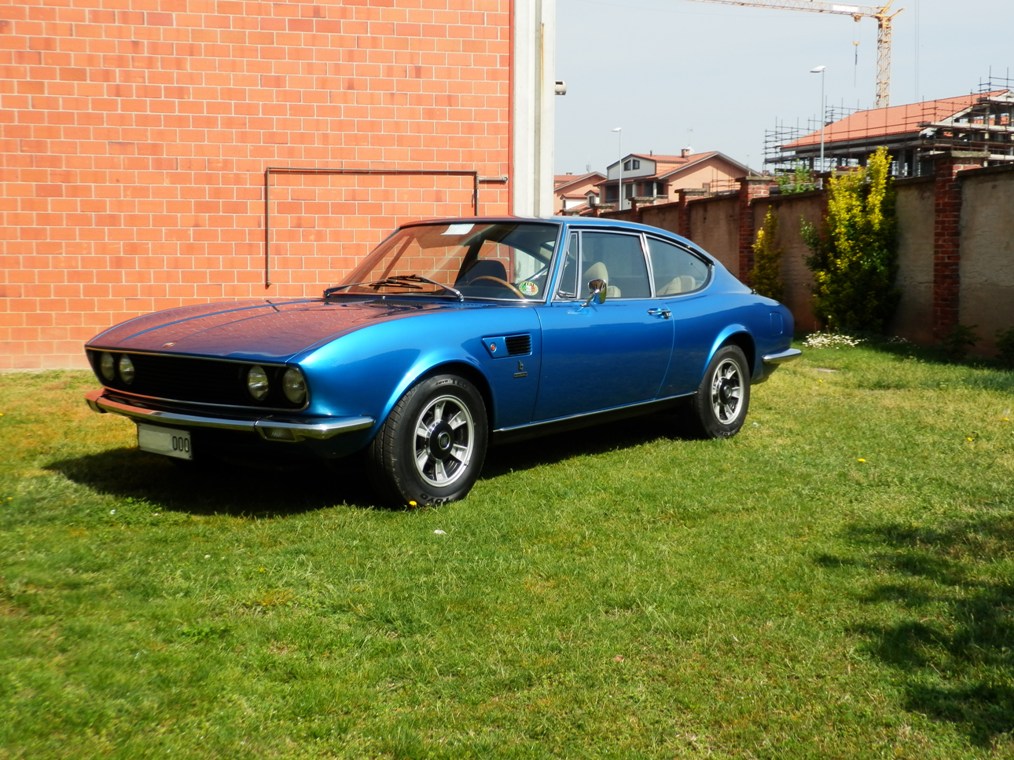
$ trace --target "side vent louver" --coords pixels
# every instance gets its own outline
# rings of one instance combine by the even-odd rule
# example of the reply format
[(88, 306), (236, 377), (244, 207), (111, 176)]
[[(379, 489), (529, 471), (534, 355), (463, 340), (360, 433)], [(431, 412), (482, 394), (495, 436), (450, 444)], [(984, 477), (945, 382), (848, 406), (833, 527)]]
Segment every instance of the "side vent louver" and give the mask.
[(512, 356), (521, 355), (527, 355), (531, 353), (531, 336), (527, 334), (508, 336), (505, 339), (508, 355)]

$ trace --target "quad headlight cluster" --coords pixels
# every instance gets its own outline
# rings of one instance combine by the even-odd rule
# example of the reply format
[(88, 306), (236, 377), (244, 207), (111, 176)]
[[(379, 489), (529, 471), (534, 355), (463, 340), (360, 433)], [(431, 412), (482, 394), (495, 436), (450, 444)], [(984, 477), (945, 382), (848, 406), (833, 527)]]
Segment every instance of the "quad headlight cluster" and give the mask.
[(128, 386), (132, 384), (135, 377), (135, 368), (133, 363), (128, 355), (122, 354), (118, 356), (110, 353), (102, 353), (100, 357), (99, 367), (102, 378), (107, 382), (114, 382), (118, 376), (123, 384)]
[[(296, 406), (301, 406), (306, 401), (307, 391), (305, 379), (301, 371), (295, 367), (288, 367), (281, 376), (281, 391), (288, 402)], [(254, 400), (260, 402), (268, 398), (271, 391), (271, 380), (267, 371), (261, 365), (254, 365), (247, 370), (246, 377), (247, 390)]]
[(120, 352), (100, 351), (93, 354), (97, 374), (103, 383), (149, 396), (218, 404), (242, 404), (244, 388), (248, 398), (257, 404), (287, 408), (302, 408), (307, 402), (309, 394), (306, 379), (301, 369), (295, 366), (248, 364), (237, 362), (212, 361), (139, 354), (135, 356)]

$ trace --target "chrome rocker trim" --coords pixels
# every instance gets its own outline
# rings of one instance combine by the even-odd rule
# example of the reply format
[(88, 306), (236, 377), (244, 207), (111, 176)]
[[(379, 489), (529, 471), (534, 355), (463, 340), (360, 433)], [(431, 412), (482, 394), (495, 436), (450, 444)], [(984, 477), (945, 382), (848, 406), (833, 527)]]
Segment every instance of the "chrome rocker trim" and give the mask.
[(256, 432), (263, 438), (271, 441), (292, 442), (309, 439), (316, 440), (327, 440), (339, 434), (370, 428), (374, 423), (374, 419), (369, 417), (352, 417), (332, 419), (315, 423), (289, 422), (268, 417), (254, 420), (227, 418), (213, 418), (147, 409), (105, 397), (102, 389), (87, 392), (85, 398), (90, 408), (95, 412), (120, 414), (135, 421), (174, 427), (188, 427), (209, 428), (245, 432)]

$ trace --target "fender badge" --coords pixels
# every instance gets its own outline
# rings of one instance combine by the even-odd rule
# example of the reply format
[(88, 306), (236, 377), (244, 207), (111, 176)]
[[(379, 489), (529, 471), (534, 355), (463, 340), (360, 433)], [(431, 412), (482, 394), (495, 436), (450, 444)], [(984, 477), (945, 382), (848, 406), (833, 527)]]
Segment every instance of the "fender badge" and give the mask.
[(171, 347), (175, 346), (175, 342), (170, 341), (164, 344), (163, 343), (163, 348), (171, 348)]

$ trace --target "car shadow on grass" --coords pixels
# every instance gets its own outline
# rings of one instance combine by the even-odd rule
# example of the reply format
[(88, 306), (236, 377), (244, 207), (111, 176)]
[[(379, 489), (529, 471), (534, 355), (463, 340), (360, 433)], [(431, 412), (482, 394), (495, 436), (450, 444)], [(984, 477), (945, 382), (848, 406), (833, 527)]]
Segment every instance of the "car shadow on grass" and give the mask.
[(356, 460), (346, 460), (335, 464), (259, 462), (255, 465), (244, 465), (222, 461), (200, 466), (138, 451), (131, 448), (123, 448), (51, 463), (48, 468), (93, 491), (125, 499), (146, 501), (161, 509), (200, 515), (223, 514), (256, 518), (281, 517), (339, 506), (374, 508), (371, 491)]
[(541, 465), (552, 464), (577, 456), (602, 454), (647, 443), (661, 439), (690, 438), (690, 432), (673, 414), (659, 413), (582, 427), (577, 429), (516, 441), (502, 442), (490, 447), (483, 470), (483, 478), (497, 477), (514, 471), (531, 469)]
[[(121, 498), (146, 501), (162, 509), (203, 515), (226, 514), (256, 518), (280, 517), (339, 506), (369, 509), (388, 509), (377, 499), (367, 479), (362, 458), (356, 455), (333, 463), (262, 461), (255, 464), (218, 461), (202, 466), (144, 453), (132, 448), (123, 448), (51, 463), (47, 468), (96, 492)], [(480, 478), (487, 479), (580, 455), (593, 455), (654, 440), (673, 432), (673, 420), (660, 417), (643, 417), (520, 442), (491, 446)]]
[(829, 569), (851, 567), (873, 572), (870, 577), (890, 579), (876, 585), (861, 601), (869, 605), (869, 620), (850, 629), (864, 640), (866, 650), (898, 674), (908, 710), (954, 724), (977, 746), (989, 748), (1014, 732), (1014, 581), (1003, 568), (1014, 540), (1014, 516), (1004, 514), (958, 523), (942, 529), (901, 524), (852, 529), (850, 539), (869, 552), (861, 561), (846, 561), (823, 557), (818, 562)]

